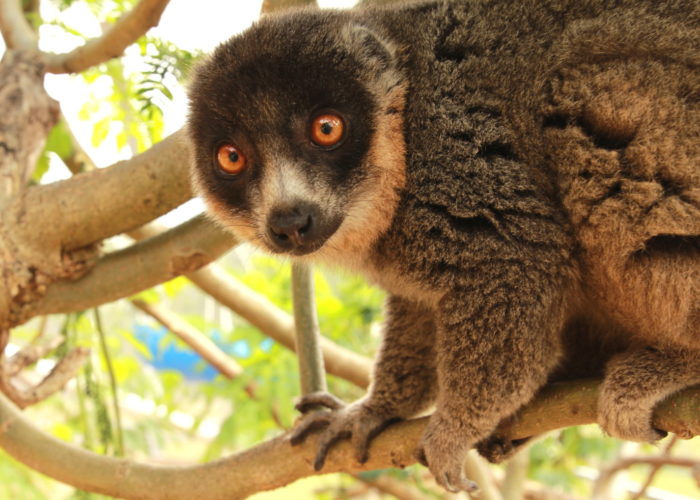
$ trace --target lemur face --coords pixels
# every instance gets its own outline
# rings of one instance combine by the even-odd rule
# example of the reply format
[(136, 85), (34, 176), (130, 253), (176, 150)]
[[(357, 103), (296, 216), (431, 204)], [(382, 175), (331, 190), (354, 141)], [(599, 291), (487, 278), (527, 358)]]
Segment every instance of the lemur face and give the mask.
[[(378, 192), (375, 184), (388, 175), (398, 177), (389, 184), (403, 184), (403, 168), (398, 175), (394, 163), (403, 161), (403, 142), (399, 140), (399, 161), (390, 154), (379, 155), (377, 148), (400, 132), (401, 122), (392, 116), (398, 113), (396, 98), (390, 97), (403, 88), (394, 80), (392, 89), (382, 88), (390, 85), (375, 71), (380, 57), (388, 73), (391, 54), (362, 31), (364, 41), (351, 34), (353, 28), (319, 18), (318, 25), (306, 25), (300, 31), (299, 24), (282, 18), (260, 23), (243, 34), (220, 46), (198, 70), (190, 90), (189, 132), (194, 146), (194, 181), (213, 215), (240, 236), (274, 253), (301, 255), (333, 249), (341, 251), (352, 241), (363, 240), (362, 225), (373, 225), (367, 204), (391, 203), (392, 193)], [(362, 60), (362, 46), (374, 52)], [(390, 105), (394, 112), (384, 114)]]

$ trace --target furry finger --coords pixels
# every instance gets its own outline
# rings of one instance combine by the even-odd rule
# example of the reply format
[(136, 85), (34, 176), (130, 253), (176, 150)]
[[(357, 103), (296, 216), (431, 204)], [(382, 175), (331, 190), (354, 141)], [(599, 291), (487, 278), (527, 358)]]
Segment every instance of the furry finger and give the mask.
[(294, 446), (303, 442), (310, 433), (324, 428), (328, 426), (331, 420), (331, 416), (329, 413), (319, 412), (317, 413), (309, 414), (294, 428), (289, 437), (290, 443)]
[(335, 431), (332, 429), (328, 429), (321, 436), (313, 466), (315, 471), (320, 471), (323, 467), (328, 452), (335, 443), (350, 436), (350, 431)]
[(463, 477), (459, 477), (458, 487), (460, 491), (464, 491), (468, 493), (474, 493), (479, 491), (479, 487), (477, 483)]
[(366, 418), (357, 422), (353, 429), (352, 438), (352, 442), (355, 453), (356, 460), (360, 463), (365, 463), (369, 458), (369, 448), (371, 441), (390, 425), (400, 419), (381, 419), (376, 417), (368, 422)]
[(442, 486), (449, 491), (453, 493), (459, 493), (460, 491), (464, 491), (470, 493), (476, 492), (479, 488), (476, 483), (466, 478), (461, 468), (459, 471), (445, 472), (442, 476)]

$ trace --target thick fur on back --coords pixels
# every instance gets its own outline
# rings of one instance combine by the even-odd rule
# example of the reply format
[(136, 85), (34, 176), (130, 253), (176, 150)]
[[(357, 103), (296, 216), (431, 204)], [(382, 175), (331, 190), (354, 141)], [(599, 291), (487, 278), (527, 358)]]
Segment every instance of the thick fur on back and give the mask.
[[(487, 439), (498, 423), (529, 401), (547, 380), (604, 374), (598, 410), (601, 426), (615, 436), (645, 442), (661, 437), (650, 418), (655, 404), (671, 393), (700, 380), (700, 2), (696, 0), (469, 0), (422, 2), (394, 7), (345, 11), (303, 11), (267, 19), (218, 48), (200, 68), (192, 84), (189, 127), (195, 150), (194, 181), (216, 219), (258, 246), (279, 254), (269, 220), (280, 206), (309, 223), (294, 230), (322, 227), (308, 244), (300, 244), (287, 253), (360, 271), (389, 292), (384, 339), (368, 396), (346, 408), (328, 397), (310, 396), (301, 406), (326, 405), (335, 411), (306, 416), (291, 439), (299, 441), (312, 429), (324, 428), (315, 465), (320, 468), (331, 444), (350, 434), (360, 458), (366, 457), (369, 440), (388, 422), (436, 406), (417, 453), (442, 485), (453, 491), (472, 489), (463, 475), (464, 453), (475, 444), (490, 459), (501, 460), (515, 445)], [(328, 150), (309, 141), (308, 125), (320, 110), (329, 109), (346, 120), (345, 140)], [(223, 175), (216, 165), (216, 147), (233, 141), (249, 158), (249, 167), (239, 175)]]
[[(518, 244), (534, 250), (545, 245), (558, 248), (563, 259), (575, 262), (574, 272), (581, 292), (574, 305), (587, 315), (613, 322), (606, 330), (634, 337), (636, 342), (672, 342), (700, 348), (700, 73), (700, 6), (695, 2), (522, 1), (503, 0), (415, 6), (412, 18), (400, 12), (381, 23), (394, 39), (403, 39), (410, 84), (406, 109), (407, 185), (394, 230), (386, 238), (386, 247), (406, 249), (401, 261), (430, 252), (432, 266), (419, 278), (444, 279), (437, 267), (450, 265), (449, 259), (483, 253), (468, 248), (494, 244), (492, 255), (498, 255), (497, 242)], [(474, 273), (484, 263), (474, 261)], [(438, 229), (437, 220), (443, 220), (445, 229)], [(499, 236), (486, 242), (484, 234)], [(426, 212), (425, 220), (415, 214)]]

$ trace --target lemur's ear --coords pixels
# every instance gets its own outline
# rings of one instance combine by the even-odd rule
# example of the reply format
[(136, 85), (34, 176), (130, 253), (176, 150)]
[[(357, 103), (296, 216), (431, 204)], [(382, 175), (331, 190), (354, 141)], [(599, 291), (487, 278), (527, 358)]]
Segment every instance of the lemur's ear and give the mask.
[(356, 24), (349, 24), (345, 29), (343, 35), (349, 46), (352, 54), (369, 69), (379, 72), (383, 72), (396, 68), (396, 63), (395, 49), (388, 42), (384, 40), (376, 33), (370, 29), (362, 25)]

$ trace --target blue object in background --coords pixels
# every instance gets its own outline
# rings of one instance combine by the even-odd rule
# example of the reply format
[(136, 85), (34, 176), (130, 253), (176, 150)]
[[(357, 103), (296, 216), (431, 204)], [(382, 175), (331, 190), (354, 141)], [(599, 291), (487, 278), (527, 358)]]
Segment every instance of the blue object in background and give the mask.
[[(187, 347), (178, 345), (174, 338), (164, 339), (169, 333), (167, 329), (163, 327), (156, 328), (141, 324), (136, 324), (134, 328), (134, 334), (138, 341), (142, 342), (152, 355), (152, 359), (146, 361), (158, 370), (173, 370), (182, 373), (186, 379), (193, 381), (210, 381), (218, 374), (217, 370), (210, 365), (198, 354)], [(237, 358), (247, 358), (252, 354), (252, 350), (247, 341), (243, 340), (236, 341), (232, 344), (226, 344), (222, 342), (220, 332), (214, 331), (211, 336), (212, 341), (225, 352)], [(270, 349), (273, 342), (269, 339), (265, 339), (261, 344), (261, 348), (266, 351)]]

